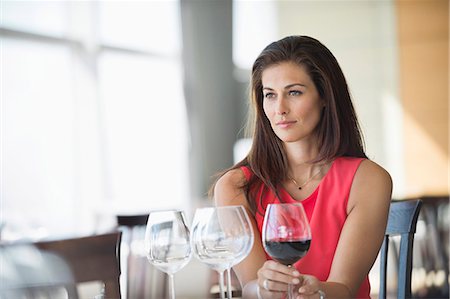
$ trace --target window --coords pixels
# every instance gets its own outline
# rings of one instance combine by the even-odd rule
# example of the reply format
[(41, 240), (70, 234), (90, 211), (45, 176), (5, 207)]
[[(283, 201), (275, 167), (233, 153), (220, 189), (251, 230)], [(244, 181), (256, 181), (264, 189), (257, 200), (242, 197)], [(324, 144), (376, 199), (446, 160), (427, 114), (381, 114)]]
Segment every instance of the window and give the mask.
[(251, 69), (253, 62), (262, 50), (271, 42), (277, 39), (279, 34), (278, 29), (278, 20), (277, 1), (271, 0), (259, 1), (233, 0), (233, 59), (237, 68), (247, 70)]
[(182, 87), (179, 5), (178, 1), (137, 2), (8, 1), (2, 4), (2, 22), (0, 29), (2, 61), (1, 122), (1, 222), (5, 226), (1, 237), (11, 239), (78, 232), (86, 232), (111, 226), (115, 212), (135, 212), (172, 207), (183, 208), (188, 203), (187, 156), (187, 124)]

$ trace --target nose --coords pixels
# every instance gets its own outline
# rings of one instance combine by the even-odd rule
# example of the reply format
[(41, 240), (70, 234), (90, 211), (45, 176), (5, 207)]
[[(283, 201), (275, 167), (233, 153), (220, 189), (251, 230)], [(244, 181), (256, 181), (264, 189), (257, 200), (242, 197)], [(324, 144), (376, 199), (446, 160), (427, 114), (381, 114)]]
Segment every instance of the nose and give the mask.
[(288, 114), (289, 110), (286, 100), (284, 97), (280, 96), (277, 101), (276, 108), (276, 113), (279, 115), (284, 115)]

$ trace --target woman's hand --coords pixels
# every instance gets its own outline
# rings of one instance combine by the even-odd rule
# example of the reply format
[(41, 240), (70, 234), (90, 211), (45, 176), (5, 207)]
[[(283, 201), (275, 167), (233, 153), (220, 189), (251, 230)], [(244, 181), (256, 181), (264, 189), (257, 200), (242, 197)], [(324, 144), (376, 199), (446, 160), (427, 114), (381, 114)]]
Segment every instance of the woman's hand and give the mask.
[(316, 277), (309, 275), (302, 275), (296, 270), (291, 267), (283, 265), (272, 260), (267, 260), (262, 267), (257, 273), (258, 277), (257, 281), (259, 289), (259, 299), (268, 299), (266, 298), (275, 299), (286, 298), (286, 293), (288, 290), (288, 284), (292, 285), (293, 294), (295, 299), (321, 299), (320, 288), (320, 282)]
[(294, 296), (294, 298), (299, 299), (322, 299), (325, 297), (323, 292), (321, 295), (322, 290), (321, 292), (320, 288), (319, 281), (315, 276), (309, 275), (300, 275), (301, 284), (299, 285), (298, 290), (294, 293), (298, 296)]
[(258, 270), (257, 274), (258, 278), (257, 280), (259, 291), (260, 298), (268, 298), (272, 299), (284, 298), (286, 293), (288, 289), (288, 284), (292, 284), (292, 288), (298, 289), (295, 286), (299, 285), (301, 281), (300, 274), (298, 271), (291, 267), (286, 266), (272, 260), (267, 260), (264, 264), (262, 268)]

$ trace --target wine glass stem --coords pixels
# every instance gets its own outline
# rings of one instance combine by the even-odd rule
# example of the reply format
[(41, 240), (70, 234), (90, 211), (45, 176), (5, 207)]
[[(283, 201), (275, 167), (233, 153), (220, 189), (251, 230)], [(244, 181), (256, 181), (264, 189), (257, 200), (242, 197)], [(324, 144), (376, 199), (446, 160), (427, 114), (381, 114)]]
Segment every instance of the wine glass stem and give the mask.
[(292, 284), (289, 283), (288, 286), (288, 291), (287, 298), (289, 299), (293, 299), (294, 297), (292, 293), (293, 291)]
[[(293, 291), (293, 287), (291, 283), (289, 283), (288, 286), (288, 290), (287, 299), (292, 299), (294, 298)], [(293, 267), (291, 266), (293, 265), (288, 265), (289, 268)]]
[(174, 275), (172, 274), (168, 274), (169, 278), (170, 297), (170, 299), (175, 299), (175, 295), (174, 280)]
[(219, 281), (220, 293), (220, 297), (221, 299), (225, 299), (224, 282), (224, 271), (222, 270), (223, 271), (218, 271), (219, 273)]
[(228, 299), (232, 299), (232, 295), (231, 282), (231, 268), (228, 268), (227, 271), (227, 297)]

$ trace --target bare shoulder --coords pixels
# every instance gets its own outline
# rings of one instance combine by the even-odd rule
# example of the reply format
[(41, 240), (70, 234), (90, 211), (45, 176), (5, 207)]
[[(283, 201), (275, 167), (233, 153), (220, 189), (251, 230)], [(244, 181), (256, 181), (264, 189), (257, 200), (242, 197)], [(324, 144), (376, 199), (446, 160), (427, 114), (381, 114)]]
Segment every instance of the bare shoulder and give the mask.
[(245, 175), (241, 169), (232, 169), (224, 174), (222, 177), (220, 177), (216, 183), (214, 190), (214, 198), (216, 205), (220, 206), (225, 205), (246, 205), (245, 195), (242, 188), (246, 181)]
[(369, 159), (362, 161), (355, 175), (351, 189), (348, 208), (351, 209), (357, 204), (363, 204), (367, 206), (377, 205), (388, 206), (391, 200), (392, 190), (392, 180), (390, 174), (382, 167)]
[(378, 187), (392, 189), (392, 180), (390, 174), (382, 167), (376, 163), (370, 160), (366, 159), (366, 160), (362, 161), (355, 175), (354, 179), (356, 183), (363, 183), (367, 185), (375, 187), (378, 185)]

